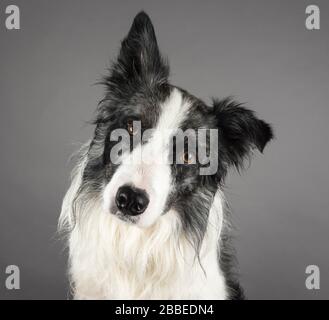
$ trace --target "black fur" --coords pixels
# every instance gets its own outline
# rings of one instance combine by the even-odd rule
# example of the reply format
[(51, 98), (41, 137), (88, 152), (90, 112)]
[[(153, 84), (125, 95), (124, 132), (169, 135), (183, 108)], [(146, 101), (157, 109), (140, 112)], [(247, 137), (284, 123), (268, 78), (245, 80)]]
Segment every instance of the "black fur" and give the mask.
[[(169, 82), (169, 65), (160, 54), (151, 19), (143, 11), (137, 15), (127, 36), (122, 42), (120, 53), (103, 82), (106, 88), (106, 93), (97, 110), (97, 116), (94, 122), (96, 127), (93, 139), (88, 150), (88, 162), (84, 172), (82, 185), (76, 203), (83, 194), (92, 193), (96, 195), (100, 193), (105, 183), (109, 181), (119, 166), (110, 163), (109, 154), (113, 144), (108, 138), (112, 130), (125, 127), (128, 119), (142, 120), (142, 131), (155, 126), (159, 117), (159, 106), (170, 94), (172, 90), (176, 88), (182, 92), (184, 98), (188, 98), (192, 105), (188, 118), (182, 126), (182, 129), (214, 128), (219, 130), (219, 160), (217, 173), (211, 176), (199, 176), (198, 171), (200, 164), (185, 165), (176, 163), (172, 164), (172, 175), (175, 185), (175, 193), (171, 193), (168, 197), (165, 213), (171, 208), (175, 208), (180, 214), (186, 234), (198, 254), (207, 228), (209, 211), (216, 191), (222, 185), (229, 166), (241, 167), (245, 158), (249, 156), (253, 146), (262, 151), (267, 143), (273, 136), (271, 128), (267, 123), (256, 118), (253, 112), (230, 99), (215, 100), (212, 106), (208, 106), (202, 101), (182, 89), (173, 86)], [(242, 290), (233, 275), (232, 268), (233, 257), (229, 245), (229, 236), (223, 232), (219, 260), (229, 288), (231, 299), (239, 299), (243, 298)]]
[(273, 133), (271, 127), (265, 122), (256, 118), (254, 112), (243, 107), (242, 104), (235, 101), (229, 98), (220, 101), (218, 100), (214, 100), (213, 107), (217, 120), (217, 124), (221, 134), (223, 146), (227, 152), (227, 162), (234, 165), (238, 168), (242, 166), (245, 157), (249, 155), (250, 151), (253, 147), (257, 147), (262, 153), (267, 142), (273, 138)]
[(117, 61), (113, 65), (108, 76), (106, 77), (104, 82), (107, 88), (107, 99), (110, 98), (112, 103), (119, 102), (121, 105), (123, 101), (127, 103), (132, 103), (141, 98), (145, 98), (150, 102), (157, 103), (165, 97), (168, 93), (168, 85), (169, 67), (167, 63), (160, 54), (153, 26), (151, 20), (145, 12), (140, 12), (135, 18), (127, 36), (122, 42), (121, 49)]

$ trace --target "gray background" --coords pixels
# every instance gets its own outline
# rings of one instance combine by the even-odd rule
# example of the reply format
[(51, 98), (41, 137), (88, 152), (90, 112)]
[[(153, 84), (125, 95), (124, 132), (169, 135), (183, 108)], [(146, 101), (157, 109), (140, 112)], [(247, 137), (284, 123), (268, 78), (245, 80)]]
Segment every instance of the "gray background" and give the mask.
[[(57, 239), (55, 231), (62, 198), (68, 186), (69, 173), (72, 165), (68, 163), (69, 155), (76, 149), (76, 145), (90, 137), (93, 128), (85, 123), (91, 119), (97, 103), (102, 97), (103, 87), (92, 85), (98, 80), (117, 53), (120, 41), (127, 33), (134, 15), (143, 8), (149, 13), (155, 25), (160, 46), (171, 62), (172, 82), (209, 101), (209, 97), (234, 95), (258, 112), (259, 116), (274, 124), (277, 139), (265, 150), (264, 156), (256, 155), (248, 170), (240, 176), (234, 173), (228, 178), (226, 192), (230, 201), (236, 228), (236, 243), (242, 282), (250, 299), (329, 299), (329, 293), (329, 213), (329, 164), (329, 124), (329, 54), (329, 1), (278, 0), (172, 1), (49, 1), (42, 0), (14, 1), (0, 0), (0, 102), (1, 106), (0, 129), (1, 162), (0, 171), (0, 297), (8, 299), (24, 298), (67, 299), (66, 260), (62, 242)], [(7, 31), (4, 26), (5, 6), (14, 3), (21, 8), (21, 31)], [(308, 31), (305, 27), (305, 7), (312, 3), (319, 4), (321, 12), (321, 31)], [(16, 264), (21, 268), (21, 290), (12, 291), (5, 290), (5, 265)], [(305, 267), (311, 264), (319, 265), (321, 272), (321, 290), (311, 292), (305, 288)]]

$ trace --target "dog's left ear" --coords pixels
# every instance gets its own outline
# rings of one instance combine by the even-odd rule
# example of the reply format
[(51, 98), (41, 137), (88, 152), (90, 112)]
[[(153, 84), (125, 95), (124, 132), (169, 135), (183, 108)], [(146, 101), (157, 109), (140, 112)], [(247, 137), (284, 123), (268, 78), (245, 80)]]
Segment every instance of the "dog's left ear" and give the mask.
[(273, 132), (271, 126), (262, 120), (258, 119), (255, 115), (253, 111), (245, 108), (239, 103), (238, 103), (228, 98), (221, 101), (214, 100), (213, 105), (213, 111), (215, 115), (219, 132), (219, 137), (223, 146), (225, 149), (226, 161), (230, 164), (232, 164), (239, 168), (243, 163), (244, 158), (249, 155), (252, 149), (256, 148), (262, 153), (266, 145), (273, 137)]
[(137, 90), (142, 86), (152, 89), (153, 86), (167, 83), (169, 72), (169, 66), (160, 54), (153, 25), (148, 15), (142, 11), (135, 17), (129, 32), (127, 36), (123, 39), (117, 61), (113, 64), (109, 75), (106, 80), (110, 90), (114, 88), (114, 91), (121, 90), (128, 85), (130, 90), (136, 89)]

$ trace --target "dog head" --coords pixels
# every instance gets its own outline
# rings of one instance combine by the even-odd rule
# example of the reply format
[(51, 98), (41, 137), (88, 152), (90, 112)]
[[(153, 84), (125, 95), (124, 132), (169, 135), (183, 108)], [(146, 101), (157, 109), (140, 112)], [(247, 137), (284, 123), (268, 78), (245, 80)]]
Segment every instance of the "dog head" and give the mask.
[(104, 80), (106, 91), (105, 97), (99, 105), (94, 136), (89, 148), (82, 184), (101, 196), (103, 208), (110, 214), (116, 215), (120, 219), (141, 227), (148, 227), (169, 211), (175, 211), (187, 229), (193, 229), (200, 233), (206, 228), (209, 211), (213, 198), (230, 166), (240, 167), (253, 148), (258, 148), (261, 152), (272, 137), (272, 130), (268, 124), (256, 118), (254, 113), (231, 99), (214, 100), (212, 105), (208, 105), (188, 92), (169, 83), (169, 65), (160, 53), (151, 19), (143, 11), (136, 16), (129, 32), (122, 42), (119, 54)]

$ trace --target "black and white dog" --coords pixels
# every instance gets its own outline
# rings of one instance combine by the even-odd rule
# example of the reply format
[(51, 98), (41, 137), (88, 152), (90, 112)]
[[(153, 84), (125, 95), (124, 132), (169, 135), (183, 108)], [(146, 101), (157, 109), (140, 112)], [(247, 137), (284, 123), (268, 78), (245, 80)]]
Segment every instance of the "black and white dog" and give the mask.
[(73, 173), (71, 185), (64, 199), (59, 224), (60, 230), (67, 232), (69, 251), (69, 270), (75, 299), (243, 299), (243, 293), (232, 272), (232, 256), (228, 247), (228, 224), (225, 208), (225, 201), (221, 188), (228, 169), (232, 167), (240, 167), (255, 147), (262, 151), (273, 135), (270, 125), (255, 117), (254, 113), (230, 99), (216, 100), (209, 106), (188, 92), (169, 83), (169, 66), (160, 54), (152, 23), (146, 13), (142, 12), (136, 16), (128, 34), (122, 43), (119, 55), (104, 80), (106, 95), (99, 105), (95, 123), (96, 127), (93, 138), (80, 149), (77, 165)]

